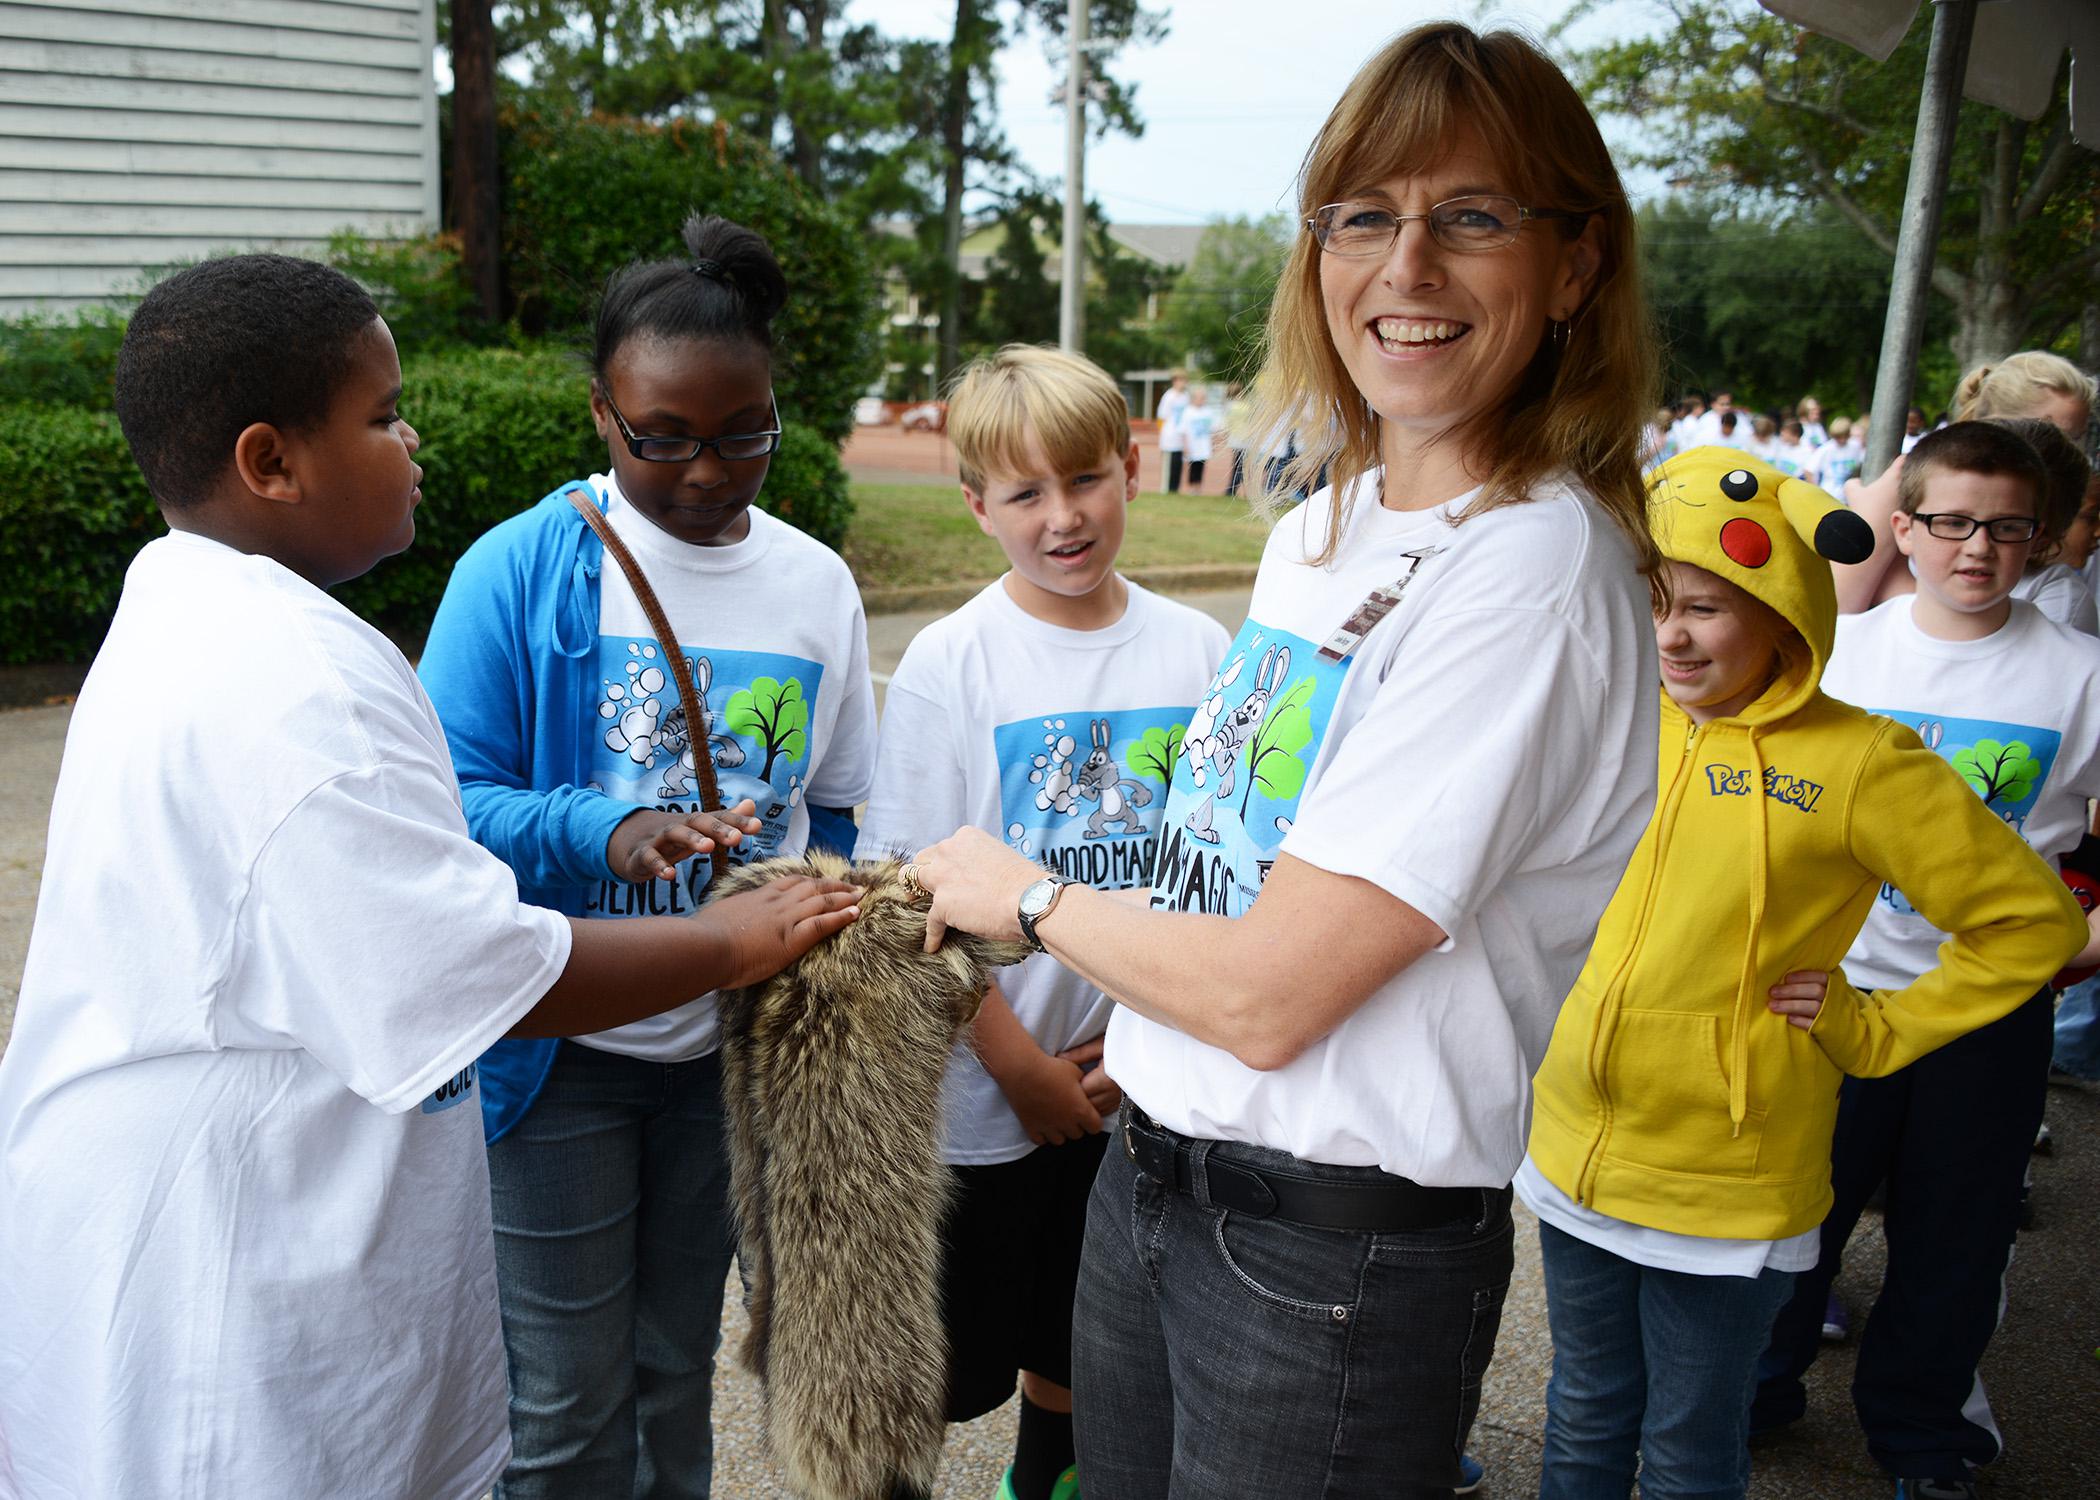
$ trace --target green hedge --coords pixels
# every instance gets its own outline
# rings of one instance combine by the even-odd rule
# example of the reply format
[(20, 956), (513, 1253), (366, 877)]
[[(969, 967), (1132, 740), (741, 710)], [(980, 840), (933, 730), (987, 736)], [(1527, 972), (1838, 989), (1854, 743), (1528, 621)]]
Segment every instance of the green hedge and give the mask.
[[(460, 552), (489, 527), (532, 504), (561, 481), (605, 468), (606, 451), (587, 418), (587, 377), (581, 361), (556, 353), (491, 350), (413, 357), (405, 362), (402, 410), (423, 437), (424, 497), (413, 548), (338, 590), (346, 605), (403, 637), (421, 636)], [(110, 413), (47, 403), (0, 403), (0, 471), (14, 480), (0, 495), (0, 662), (15, 664), (85, 660), (101, 642), (132, 555), (165, 529)], [(836, 548), (851, 514), (846, 481), (831, 443), (817, 433), (790, 423), (771, 468), (760, 504)]]
[(619, 118), (512, 114), (504, 122), (506, 276), (518, 321), (528, 332), (588, 336), (599, 292), (609, 275), (632, 260), (681, 255), (680, 227), (694, 208), (742, 223), (766, 236), (785, 271), (790, 297), (775, 325), (775, 382), (783, 414), (839, 443), (851, 430), (853, 403), (881, 374), (882, 296), (878, 271), (861, 229), (806, 190), (763, 145), (724, 127), (681, 119), (661, 126)]

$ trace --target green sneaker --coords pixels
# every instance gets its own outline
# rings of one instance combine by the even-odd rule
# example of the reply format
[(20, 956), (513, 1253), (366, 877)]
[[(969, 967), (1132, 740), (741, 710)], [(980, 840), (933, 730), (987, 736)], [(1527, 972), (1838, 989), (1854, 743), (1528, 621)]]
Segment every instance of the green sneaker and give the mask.
[[(1067, 1469), (1056, 1481), (1050, 1494), (1050, 1500), (1080, 1500), (1076, 1467)], [(1012, 1484), (1012, 1470), (1011, 1465), (1003, 1475), (993, 1500), (1017, 1500)]]

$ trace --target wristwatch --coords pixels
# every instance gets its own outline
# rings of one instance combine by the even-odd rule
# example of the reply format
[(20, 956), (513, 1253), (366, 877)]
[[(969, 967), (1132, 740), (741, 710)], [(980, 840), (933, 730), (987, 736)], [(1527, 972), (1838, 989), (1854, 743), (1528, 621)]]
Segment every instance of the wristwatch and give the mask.
[(1037, 924), (1052, 912), (1068, 882), (1060, 875), (1049, 873), (1026, 888), (1020, 898), (1018, 910), (1019, 925), (1027, 942), (1039, 952), (1045, 951), (1044, 945), (1037, 934)]

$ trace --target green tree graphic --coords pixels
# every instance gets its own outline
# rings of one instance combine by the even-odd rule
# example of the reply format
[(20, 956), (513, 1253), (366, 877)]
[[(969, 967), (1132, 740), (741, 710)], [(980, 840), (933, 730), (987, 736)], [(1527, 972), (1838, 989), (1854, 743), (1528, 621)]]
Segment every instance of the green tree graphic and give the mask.
[(1178, 723), (1166, 728), (1156, 727), (1147, 731), (1129, 753), (1129, 767), (1134, 775), (1162, 785), (1170, 785), (1174, 768), (1179, 759), (1181, 744), (1187, 725)]
[(2005, 743), (1992, 739), (1984, 739), (1956, 753), (1951, 762), (1954, 768), (1987, 803), (2000, 802), (2009, 806), (2017, 804), (2030, 796), (2044, 769), (2028, 745), (2020, 741)]
[(1295, 795), (1303, 786), (1307, 769), (1300, 753), (1313, 739), (1309, 706), (1315, 683), (1310, 675), (1299, 679), (1267, 710), (1246, 758), (1248, 784), (1239, 809), (1243, 820), (1257, 781), (1268, 798), (1277, 802)]
[(730, 699), (724, 717), (730, 730), (747, 736), (765, 746), (766, 758), (759, 779), (769, 781), (777, 759), (784, 754), (792, 758), (802, 755), (807, 745), (808, 710), (799, 678), (789, 678), (784, 682), (762, 676)]

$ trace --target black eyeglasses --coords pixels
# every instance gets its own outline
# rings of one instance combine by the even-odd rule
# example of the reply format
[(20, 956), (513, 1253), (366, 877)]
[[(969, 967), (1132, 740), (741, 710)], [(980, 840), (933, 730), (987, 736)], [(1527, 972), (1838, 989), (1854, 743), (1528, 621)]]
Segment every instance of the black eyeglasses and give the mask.
[(2038, 534), (2042, 525), (2037, 519), (2026, 517), (1999, 517), (1986, 522), (1971, 516), (1948, 513), (1915, 513), (1913, 520), (1923, 524), (1930, 535), (1941, 540), (1959, 541), (1969, 539), (1979, 527), (1984, 527), (1990, 540), (1995, 543), (2011, 545), (2032, 541)]
[(660, 463), (688, 463), (708, 448), (713, 448), (723, 462), (746, 461), (770, 455), (777, 450), (781, 435), (776, 399), (769, 397), (773, 424), (768, 430), (706, 438), (655, 436), (637, 436), (615, 404), (608, 388), (601, 386), (600, 390), (630, 453), (639, 460)]
[(1303, 221), (1326, 253), (1343, 257), (1364, 257), (1389, 253), (1403, 224), (1413, 219), (1425, 222), (1436, 242), (1446, 250), (1465, 253), (1498, 249), (1513, 243), (1526, 220), (1587, 220), (1588, 214), (1530, 209), (1505, 195), (1473, 195), (1443, 201), (1422, 214), (1398, 214), (1374, 202), (1352, 200), (1323, 206)]

